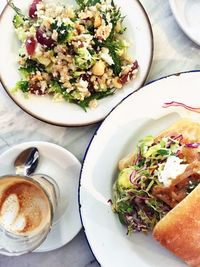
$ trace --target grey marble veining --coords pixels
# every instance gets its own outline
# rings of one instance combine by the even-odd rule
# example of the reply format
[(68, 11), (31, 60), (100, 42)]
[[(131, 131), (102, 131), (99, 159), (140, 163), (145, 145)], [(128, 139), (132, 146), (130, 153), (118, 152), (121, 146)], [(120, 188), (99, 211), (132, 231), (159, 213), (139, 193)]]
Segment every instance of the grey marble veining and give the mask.
[[(81, 161), (84, 155), (84, 153), (92, 136), (94, 132), (98, 126), (98, 124), (90, 126), (81, 127), (77, 128), (73, 127), (60, 127), (47, 124), (36, 119), (21, 110), (5, 93), (1, 86), (0, 97), (1, 100), (0, 105), (1, 131), (0, 136), (0, 141), (2, 144), (0, 148), (3, 150), (7, 147), (21, 142), (37, 140), (38, 141), (47, 141), (55, 143), (62, 146), (66, 148), (74, 154)], [(81, 148), (79, 147), (81, 142)]]
[[(38, 140), (53, 142), (66, 148), (71, 151), (81, 162), (88, 144), (99, 124), (79, 128), (61, 127), (53, 126), (37, 120), (24, 112), (10, 99), (0, 85), (0, 153), (4, 151), (11, 146), (25, 141)], [(141, 0), (149, 16), (152, 26), (154, 38), (154, 56), (151, 68), (147, 81), (153, 80), (169, 74), (195, 69), (200, 69), (200, 48), (192, 42), (182, 31), (177, 24), (171, 12), (168, 1), (160, 0)], [(17, 257), (8, 257), (0, 255), (0, 267), (37, 267), (41, 266), (56, 267), (99, 267), (90, 250), (82, 230), (70, 243), (63, 247), (54, 251), (43, 253), (33, 253)], [(0, 12), (7, 1), (5, 0), (0, 0)]]
[(87, 245), (83, 232), (81, 231), (76, 238), (67, 245), (63, 247), (52, 252), (39, 253), (35, 253), (14, 257), (0, 256), (0, 267), (29, 267), (45, 266), (51, 267), (49, 266), (60, 267), (69, 267), (73, 266), (80, 267), (95, 267), (99, 266), (94, 259)]

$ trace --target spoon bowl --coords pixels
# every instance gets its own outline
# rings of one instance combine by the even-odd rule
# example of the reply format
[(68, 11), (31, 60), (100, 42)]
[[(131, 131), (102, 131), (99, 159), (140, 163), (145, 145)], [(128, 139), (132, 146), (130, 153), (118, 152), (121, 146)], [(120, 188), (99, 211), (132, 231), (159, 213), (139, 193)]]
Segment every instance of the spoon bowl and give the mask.
[(35, 170), (37, 167), (39, 160), (39, 152), (37, 148), (35, 147), (29, 147), (21, 152), (16, 158), (14, 162), (15, 172), (17, 175), (21, 175), (28, 176), (32, 174)]

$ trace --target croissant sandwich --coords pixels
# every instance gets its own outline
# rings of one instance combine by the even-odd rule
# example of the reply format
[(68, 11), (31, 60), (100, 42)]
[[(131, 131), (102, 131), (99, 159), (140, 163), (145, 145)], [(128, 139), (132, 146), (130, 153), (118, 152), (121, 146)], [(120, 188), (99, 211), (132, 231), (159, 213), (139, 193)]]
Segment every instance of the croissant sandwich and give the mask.
[(191, 266), (200, 267), (200, 167), (200, 124), (186, 119), (179, 121), (155, 137), (149, 135), (138, 142), (137, 148), (136, 152), (128, 155), (119, 162), (119, 174), (114, 184), (112, 204), (113, 211), (117, 213), (121, 223), (127, 226), (127, 232), (144, 232), (153, 231), (153, 237), (165, 247), (173, 252)]

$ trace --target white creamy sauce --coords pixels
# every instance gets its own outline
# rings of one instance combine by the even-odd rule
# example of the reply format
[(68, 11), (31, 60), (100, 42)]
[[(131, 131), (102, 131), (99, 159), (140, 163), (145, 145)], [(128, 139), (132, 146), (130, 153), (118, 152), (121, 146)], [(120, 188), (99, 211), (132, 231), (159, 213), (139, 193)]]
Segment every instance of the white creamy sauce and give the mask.
[(158, 177), (158, 180), (164, 184), (164, 186), (169, 186), (171, 182), (171, 180), (176, 178), (179, 175), (183, 173), (188, 165), (189, 164), (181, 164), (182, 160), (175, 156), (170, 156), (167, 160), (163, 170), (160, 173)]

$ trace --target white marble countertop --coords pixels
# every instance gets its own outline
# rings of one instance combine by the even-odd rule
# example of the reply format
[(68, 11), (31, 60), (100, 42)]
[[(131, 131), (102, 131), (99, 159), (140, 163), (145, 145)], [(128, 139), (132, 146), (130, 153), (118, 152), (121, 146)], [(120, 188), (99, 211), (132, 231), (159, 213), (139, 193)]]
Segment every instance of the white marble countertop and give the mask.
[[(16, 144), (27, 141), (39, 140), (52, 142), (62, 146), (70, 151), (82, 162), (85, 151), (90, 140), (99, 124), (85, 127), (74, 128), (60, 127), (49, 125), (35, 119), (24, 112), (10, 99), (0, 85), (0, 153), (4, 151), (9, 147)], [(200, 48), (191, 41), (187, 37), (178, 26), (171, 12), (168, 1), (158, 0), (140, 0), (145, 8), (151, 21), (154, 37), (154, 57), (150, 73), (147, 82), (166, 75), (183, 71), (200, 69)], [(82, 230), (72, 241), (65, 246), (54, 251), (42, 253), (32, 253), (17, 257), (9, 257), (0, 255), (0, 266), (5, 267), (37, 267), (42, 266), (55, 267), (95, 267), (99, 266), (89, 248), (85, 237)], [(0, 0), (0, 11), (2, 10), (7, 0)]]

